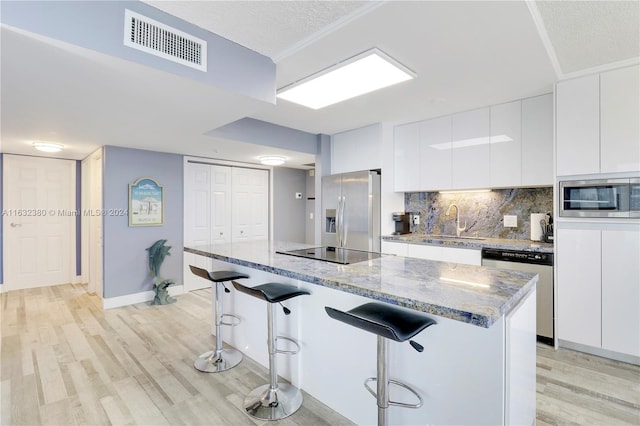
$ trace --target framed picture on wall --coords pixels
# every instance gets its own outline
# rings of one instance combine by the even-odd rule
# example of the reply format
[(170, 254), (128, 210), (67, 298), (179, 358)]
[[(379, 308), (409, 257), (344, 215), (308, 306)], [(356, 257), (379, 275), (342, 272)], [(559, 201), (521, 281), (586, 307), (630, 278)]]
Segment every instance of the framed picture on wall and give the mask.
[(155, 226), (163, 224), (163, 209), (164, 205), (163, 196), (163, 187), (151, 178), (144, 177), (129, 185), (129, 226)]

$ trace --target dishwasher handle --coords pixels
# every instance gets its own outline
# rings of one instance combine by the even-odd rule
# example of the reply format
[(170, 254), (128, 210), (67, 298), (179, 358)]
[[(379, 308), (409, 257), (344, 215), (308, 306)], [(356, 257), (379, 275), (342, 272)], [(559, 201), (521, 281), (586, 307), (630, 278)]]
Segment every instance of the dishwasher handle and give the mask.
[(481, 251), (482, 260), (491, 260), (508, 262), (512, 262), (553, 266), (553, 253), (549, 253), (530, 251), (513, 250), (490, 248), (483, 248)]

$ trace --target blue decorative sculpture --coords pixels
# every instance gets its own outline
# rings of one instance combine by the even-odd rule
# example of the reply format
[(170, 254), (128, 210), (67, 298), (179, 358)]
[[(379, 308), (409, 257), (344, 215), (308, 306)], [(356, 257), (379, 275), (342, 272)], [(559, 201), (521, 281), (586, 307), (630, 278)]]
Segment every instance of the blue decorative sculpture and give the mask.
[(156, 241), (151, 247), (146, 249), (149, 253), (149, 264), (150, 276), (154, 279), (154, 283), (153, 287), (155, 292), (155, 297), (151, 304), (154, 305), (161, 305), (170, 304), (176, 302), (176, 299), (170, 296), (167, 289), (170, 286), (175, 284), (175, 281), (171, 279), (163, 279), (160, 275), (160, 269), (165, 257), (170, 254), (169, 252), (172, 246), (165, 246), (166, 239)]

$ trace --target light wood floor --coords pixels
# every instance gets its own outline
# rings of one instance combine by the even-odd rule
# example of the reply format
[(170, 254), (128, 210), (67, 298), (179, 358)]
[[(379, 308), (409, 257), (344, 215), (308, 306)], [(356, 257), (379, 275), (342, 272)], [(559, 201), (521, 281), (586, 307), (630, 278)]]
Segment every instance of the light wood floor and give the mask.
[[(0, 295), (1, 321), (0, 425), (95, 425), (118, 424), (157, 425), (245, 425), (266, 424), (307, 425), (340, 425), (351, 423), (305, 393), (303, 408), (289, 418), (276, 422), (255, 421), (243, 413), (242, 402), (245, 393), (268, 381), (268, 370), (246, 358), (238, 367), (220, 374), (200, 373), (192, 367), (194, 356), (210, 349), (215, 342), (210, 333), (210, 290), (202, 290), (179, 296), (177, 303), (165, 306), (151, 306), (147, 303), (103, 311), (98, 297), (87, 294), (85, 285), (64, 285), (4, 293)], [(538, 348), (538, 424), (580, 424), (585, 425), (640, 424), (640, 367), (565, 350), (556, 351), (541, 344)]]

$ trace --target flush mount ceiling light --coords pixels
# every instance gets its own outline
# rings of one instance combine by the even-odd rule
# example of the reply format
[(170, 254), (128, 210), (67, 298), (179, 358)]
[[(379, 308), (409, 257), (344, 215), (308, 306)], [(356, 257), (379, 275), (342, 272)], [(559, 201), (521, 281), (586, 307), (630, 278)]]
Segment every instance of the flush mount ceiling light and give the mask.
[(261, 164), (265, 165), (276, 166), (284, 164), (285, 160), (285, 157), (281, 156), (275, 156), (271, 155), (269, 156), (263, 156), (259, 157)]
[(415, 78), (416, 74), (378, 49), (374, 48), (337, 64), (297, 82), (278, 90), (277, 97), (292, 102), (314, 109), (318, 109), (367, 93), (405, 81)]
[(34, 142), (33, 144), (34, 148), (40, 151), (49, 153), (53, 153), (61, 151), (63, 149), (63, 145), (55, 143), (43, 142)]

